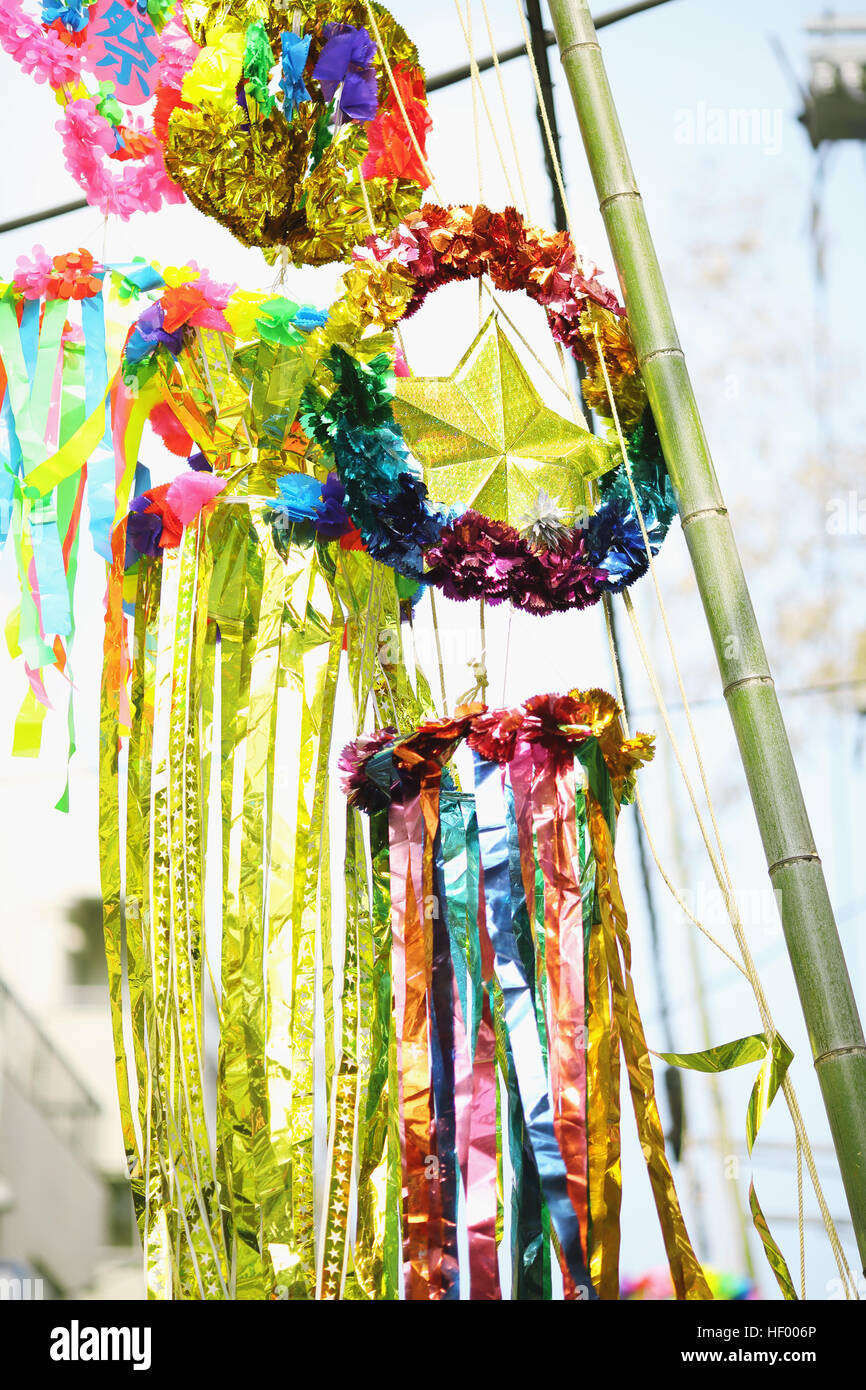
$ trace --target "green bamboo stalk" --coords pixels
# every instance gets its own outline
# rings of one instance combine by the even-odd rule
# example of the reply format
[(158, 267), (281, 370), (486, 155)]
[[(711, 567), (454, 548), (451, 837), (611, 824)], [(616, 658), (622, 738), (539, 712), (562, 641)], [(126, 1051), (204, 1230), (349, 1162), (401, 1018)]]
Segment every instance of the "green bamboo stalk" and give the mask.
[(549, 0), (551, 17), (626, 304), (631, 331), (673, 486), (768, 864), (862, 1262), (866, 1265), (866, 1043), (779, 704), (725, 504), (718, 484), (641, 199), (630, 164), (587, 0)]

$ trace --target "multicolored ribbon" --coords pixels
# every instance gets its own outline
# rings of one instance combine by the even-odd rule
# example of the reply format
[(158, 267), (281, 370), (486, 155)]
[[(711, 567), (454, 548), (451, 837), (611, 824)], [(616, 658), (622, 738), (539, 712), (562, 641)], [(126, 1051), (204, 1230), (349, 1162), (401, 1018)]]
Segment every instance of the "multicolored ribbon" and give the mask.
[[(619, 1049), (625, 1060), (636, 1118), (678, 1298), (712, 1297), (688, 1238), (665, 1154), (648, 1053), (631, 981), (627, 932), (611, 845), (619, 805), (630, 798), (636, 768), (651, 755), (650, 738), (624, 739), (615, 702), (602, 691), (574, 692), (565, 697), (541, 696), (513, 710), (487, 711), (481, 705), (459, 707), (453, 718), (426, 721), (407, 737), (386, 730), (345, 749), (341, 763), (350, 806), (367, 810), (379, 859), (388, 845), (401, 1157), (405, 1298), (420, 1299), (500, 1297), (498, 1180), (506, 1134), (511, 1165), (510, 1246), (512, 1296), (519, 1299), (551, 1298), (550, 1244), (561, 1264), (566, 1299), (619, 1297)], [(464, 739), (473, 751), (474, 793), (455, 791), (449, 760)], [(453, 1265), (451, 1180), (459, 1173), (467, 1257)]]
[[(5, 626), (11, 655), (23, 656), (29, 685), (13, 734), (13, 752), (26, 757), (39, 755), (44, 712), (51, 706), (44, 673), (52, 666), (65, 676), (71, 693), (70, 653), (74, 634), (74, 594), (81, 514), (85, 480), (92, 539), (97, 552), (111, 564), (111, 527), (127, 507), (133, 474), (116, 473), (111, 385), (119, 364), (123, 333), (106, 323), (106, 298), (114, 305), (164, 283), (161, 274), (146, 263), (100, 265), (86, 252), (50, 259), (37, 247), (32, 264), (22, 257), (12, 283), (0, 285), (0, 544), (13, 537), (22, 599)], [(75, 748), (71, 699), (68, 703), (69, 742), (67, 763)], [(144, 400), (133, 413), (143, 423), (146, 412)], [(58, 803), (59, 810), (68, 806), (68, 784)]]

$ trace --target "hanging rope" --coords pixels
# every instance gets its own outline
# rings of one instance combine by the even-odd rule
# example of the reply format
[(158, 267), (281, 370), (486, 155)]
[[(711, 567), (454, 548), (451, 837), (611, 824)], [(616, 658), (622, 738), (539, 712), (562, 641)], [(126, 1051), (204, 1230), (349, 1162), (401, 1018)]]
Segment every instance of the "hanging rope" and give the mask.
[[(719, 853), (717, 858), (705, 826), (671, 721), (665, 700), (630, 597), (624, 592), (623, 599), (655, 697), (696, 817), (709, 859), (724, 899), (729, 918), (758, 1007), (766, 1034), (772, 1043), (777, 1034), (765, 992), (742, 925), (697, 735), (683, 681), (674, 641), (637, 492), (634, 485), (628, 453), (611, 387), (602, 345), (596, 327), (594, 334), (611, 413), (625, 466), (635, 512), (639, 522), (664, 628)], [(805, 1158), (830, 1244), (848, 1297), (859, 1298), (855, 1282), (825, 1198), (793, 1084), (786, 1074), (782, 1087)]]

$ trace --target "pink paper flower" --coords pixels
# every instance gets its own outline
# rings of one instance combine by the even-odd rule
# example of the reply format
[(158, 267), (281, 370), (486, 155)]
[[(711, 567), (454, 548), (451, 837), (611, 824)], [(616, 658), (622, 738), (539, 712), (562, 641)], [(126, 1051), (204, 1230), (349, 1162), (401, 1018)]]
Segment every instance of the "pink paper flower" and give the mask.
[(20, 255), (16, 261), (16, 271), (13, 277), (13, 285), (26, 300), (38, 300), (44, 296), (53, 266), (52, 258), (47, 254), (41, 245), (35, 245), (32, 252), (32, 260)]
[(166, 501), (172, 512), (185, 526), (190, 524), (207, 504), (226, 487), (226, 479), (207, 472), (190, 471), (177, 476), (169, 486), (166, 495)]
[(181, 89), (183, 79), (192, 66), (201, 49), (173, 19), (166, 26), (162, 33), (160, 43), (159, 62), (160, 84), (167, 88)]
[(48, 82), (54, 88), (75, 84), (79, 79), (82, 68), (81, 54), (78, 50), (63, 43), (55, 31), (43, 29), (41, 25), (12, 0), (4, 0), (0, 7), (0, 45), (26, 73), (32, 75), (38, 83)]
[(118, 215), (125, 220), (140, 211), (157, 211), (163, 203), (179, 203), (184, 201), (184, 192), (167, 176), (161, 148), (153, 147), (144, 158), (124, 164), (116, 175), (108, 171), (102, 161), (115, 150), (115, 138), (111, 125), (99, 114), (93, 101), (83, 98), (70, 103), (57, 127), (62, 137), (66, 166), (84, 192), (89, 203), (104, 212)]

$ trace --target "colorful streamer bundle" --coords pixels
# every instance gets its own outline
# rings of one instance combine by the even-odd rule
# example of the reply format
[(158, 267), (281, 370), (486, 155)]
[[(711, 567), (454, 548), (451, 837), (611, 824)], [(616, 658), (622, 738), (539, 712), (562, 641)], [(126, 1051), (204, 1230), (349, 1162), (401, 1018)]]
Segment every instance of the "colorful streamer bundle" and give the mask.
[[(51, 702), (44, 683), (45, 668), (56, 667), (71, 682), (69, 658), (74, 632), (73, 600), (79, 539), (79, 523), (85, 491), (94, 546), (108, 560), (111, 556), (110, 534), (119, 504), (124, 511), (133, 482), (143, 419), (141, 410), (115, 413), (112, 387), (122, 346), (117, 334), (106, 330), (106, 301), (110, 292), (126, 302), (163, 283), (162, 275), (146, 262), (105, 266), (83, 250), (51, 258), (38, 246), (31, 259), (20, 257), (14, 279), (0, 288), (0, 545), (11, 535), (16, 548), (22, 601), (7, 623), (7, 639), (12, 655), (22, 655), (30, 686), (16, 726), (14, 752), (31, 756), (39, 752), (43, 717)], [(131, 473), (118, 472), (115, 452), (131, 455)], [(69, 704), (70, 751), (75, 748), (71, 700)]]
[[(395, 1296), (399, 1283), (409, 1299), (457, 1299), (466, 1280), (473, 1300), (501, 1297), (497, 1250), (503, 1230), (496, 1175), (506, 1147), (511, 1170), (510, 1257), (512, 1298), (542, 1299), (551, 1297), (550, 1239), (560, 1259), (566, 1298), (619, 1297), (620, 1126), (618, 1057), (621, 1050), (677, 1298), (712, 1297), (686, 1233), (665, 1151), (648, 1054), (631, 978), (629, 938), (613, 852), (618, 807), (630, 798), (636, 769), (652, 752), (648, 736), (624, 739), (614, 699), (596, 690), (533, 698), (514, 710), (459, 707), (453, 718), (425, 722), (408, 738), (386, 729), (346, 749), (341, 760), (349, 806), (369, 812), (374, 898), (368, 928), (361, 894), (353, 920), (361, 934), (347, 941), (347, 977), (357, 958), (375, 962), (373, 975), (357, 982), (358, 997), (373, 1009), (350, 1052), (368, 1058), (332, 1124), (331, 1159), (346, 1151), (353, 1110), (359, 1169), (355, 1273), (369, 1297)], [(474, 792), (459, 791), (446, 765), (464, 739), (473, 753)], [(465, 1222), (468, 1256), (460, 1259), (458, 1231)], [(337, 1261), (330, 1296), (342, 1291)]]
[(203, 45), (167, 117), (165, 154), (168, 170), (193, 203), (246, 244), (260, 246), (270, 262), (282, 253), (297, 264), (319, 264), (347, 258), (369, 229), (371, 216), (377, 226), (391, 227), (419, 203), (429, 180), (422, 151), (430, 123), (423, 74), (415, 47), (386, 9), (360, 0), (298, 0), (295, 4), (260, 3), (208, 4), (195, 0), (182, 6), (192, 35)]

